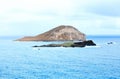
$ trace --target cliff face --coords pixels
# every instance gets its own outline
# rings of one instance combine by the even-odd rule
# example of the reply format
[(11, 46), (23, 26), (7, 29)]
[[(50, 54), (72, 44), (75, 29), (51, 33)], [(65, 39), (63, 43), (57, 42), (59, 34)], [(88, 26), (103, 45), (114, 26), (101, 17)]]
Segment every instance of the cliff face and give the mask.
[(86, 35), (82, 33), (72, 26), (66, 26), (63, 25), (59, 26), (51, 30), (46, 32), (33, 37), (25, 37), (17, 40), (20, 41), (65, 41), (74, 40), (78, 40), (85, 41), (86, 40), (85, 36)]

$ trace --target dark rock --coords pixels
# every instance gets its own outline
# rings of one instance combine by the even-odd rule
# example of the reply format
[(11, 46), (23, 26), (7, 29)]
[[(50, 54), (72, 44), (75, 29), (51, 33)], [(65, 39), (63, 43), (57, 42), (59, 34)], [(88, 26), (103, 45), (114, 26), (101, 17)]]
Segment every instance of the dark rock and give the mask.
[(91, 40), (86, 41), (82, 42), (87, 46), (96, 46), (96, 44)]
[(113, 44), (113, 42), (108, 42), (110, 43), (106, 43), (109, 44)]
[(34, 46), (31, 47), (40, 47), (36, 45)]
[(85, 44), (82, 42), (78, 42), (74, 43), (71, 47), (85, 47)]
[(75, 42), (72, 46), (73, 47), (79, 47), (92, 46), (96, 46), (96, 45), (92, 40), (88, 40), (88, 41), (79, 42)]

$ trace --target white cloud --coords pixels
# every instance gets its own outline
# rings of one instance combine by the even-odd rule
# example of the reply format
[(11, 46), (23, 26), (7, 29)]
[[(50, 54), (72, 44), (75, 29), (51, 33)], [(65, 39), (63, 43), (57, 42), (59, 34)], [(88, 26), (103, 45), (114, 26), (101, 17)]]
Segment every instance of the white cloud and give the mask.
[[(51, 27), (63, 24), (72, 25), (79, 29), (79, 30), (88, 34), (98, 34), (102, 31), (104, 32), (100, 34), (109, 34), (110, 31), (116, 31), (118, 32), (113, 32), (113, 34), (120, 34), (117, 30), (120, 28), (120, 15), (119, 5), (120, 1), (118, 0), (1, 0), (0, 3), (0, 28), (2, 27), (3, 28), (2, 32), (0, 29), (0, 35), (4, 34), (7, 30), (11, 35), (15, 33), (14, 31), (16, 30), (19, 31), (19, 34), (22, 32), (23, 33), (31, 33), (31, 30), (35, 29), (36, 31), (36, 35), (39, 31), (42, 32), (44, 31), (42, 30), (53, 28)], [(28, 27), (30, 30), (26, 30)], [(40, 28), (41, 28), (42, 27), (43, 29), (37, 29)], [(43, 26), (47, 26), (44, 28), (43, 27)], [(41, 27), (39, 26), (41, 25)], [(24, 27), (24, 31), (23, 29)], [(19, 27), (19, 30), (18, 29)]]
[(51, 11), (49, 10), (55, 11), (59, 13), (59, 11), (61, 15), (62, 12), (65, 13), (69, 12), (69, 9), (70, 11), (73, 5), (71, 1), (69, 0), (9, 0), (11, 1), (7, 0), (2, 0), (4, 1), (0, 1), (1, 12), (6, 11), (10, 11), (15, 9), (20, 10), (26, 11), (29, 12), (36, 12)]
[[(74, 5), (73, 7), (72, 1), (68, 0), (9, 0), (11, 1), (7, 0), (2, 0), (4, 1), (0, 1), (0, 17), (4, 17), (2, 18), (0, 18), (0, 21), (5, 22), (15, 22), (19, 21), (17, 22), (23, 21), (21, 22), (26, 21), (30, 21), (30, 20), (32, 21), (36, 19), (36, 20), (41, 19), (41, 20), (46, 19), (57, 18), (59, 16), (66, 16), (71, 15), (71, 13), (75, 11), (73, 11)], [(51, 16), (51, 12), (53, 15), (53, 16)], [(57, 16), (54, 15), (55, 13)]]

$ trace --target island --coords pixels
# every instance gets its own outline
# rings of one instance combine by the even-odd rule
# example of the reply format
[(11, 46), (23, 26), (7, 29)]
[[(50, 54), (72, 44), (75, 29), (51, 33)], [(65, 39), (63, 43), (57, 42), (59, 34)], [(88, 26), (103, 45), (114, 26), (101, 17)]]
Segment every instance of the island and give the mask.
[(91, 40), (86, 40), (88, 41), (78, 42), (71, 42), (73, 41), (69, 42), (66, 42), (62, 44), (51, 44), (38, 46), (36, 45), (31, 47), (79, 47), (92, 46), (96, 46), (96, 44)]
[(69, 25), (61, 25), (48, 31), (44, 33), (36, 35), (37, 36), (28, 36), (15, 40), (18, 41), (76, 41), (74, 40), (78, 41), (77, 40), (81, 41), (85, 41), (86, 39), (86, 35), (78, 30), (74, 27)]

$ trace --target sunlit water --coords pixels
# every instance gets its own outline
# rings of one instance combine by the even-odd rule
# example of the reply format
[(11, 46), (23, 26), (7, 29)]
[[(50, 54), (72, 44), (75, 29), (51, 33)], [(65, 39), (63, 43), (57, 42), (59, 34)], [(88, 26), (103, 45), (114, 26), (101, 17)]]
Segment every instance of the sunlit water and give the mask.
[[(78, 48), (80, 47), (75, 48), (53, 47), (41, 47), (39, 51), (38, 48), (32, 48), (32, 46), (37, 45), (39, 45), (48, 44), (52, 42), (20, 42), (12, 41), (12, 39), (5, 38), (1, 38), (0, 43), (0, 79), (120, 79), (120, 37), (88, 37), (88, 39), (92, 39), (98, 45), (91, 47), (93, 46), (82, 48)], [(109, 45), (107, 43), (112, 41), (114, 43)]]

